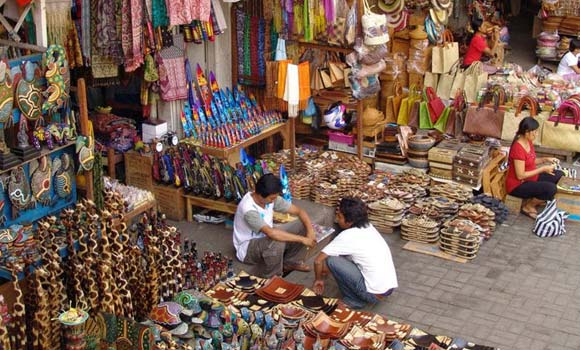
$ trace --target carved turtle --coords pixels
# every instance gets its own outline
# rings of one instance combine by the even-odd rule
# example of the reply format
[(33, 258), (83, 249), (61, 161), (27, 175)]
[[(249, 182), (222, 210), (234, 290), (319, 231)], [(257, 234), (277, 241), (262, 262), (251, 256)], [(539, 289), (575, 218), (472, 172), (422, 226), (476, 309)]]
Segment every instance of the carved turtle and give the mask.
[(175, 302), (162, 302), (153, 308), (149, 315), (151, 321), (164, 326), (177, 326), (182, 323), (180, 316), (181, 312), (183, 311), (183, 307), (179, 304)]

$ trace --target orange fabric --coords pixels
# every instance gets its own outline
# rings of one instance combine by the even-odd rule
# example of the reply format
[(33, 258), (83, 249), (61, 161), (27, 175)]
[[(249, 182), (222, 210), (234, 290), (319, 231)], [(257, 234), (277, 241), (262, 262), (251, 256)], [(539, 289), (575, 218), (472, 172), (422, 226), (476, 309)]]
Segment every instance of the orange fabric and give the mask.
[(278, 66), (278, 77), (277, 84), (278, 82), (277, 93), (277, 97), (281, 99), (284, 97), (286, 80), (287, 70), (288, 64), (291, 63), (291, 60), (280, 60)]
[(299, 93), (300, 109), (304, 109), (311, 94), (310, 83), (310, 70), (309, 61), (298, 64), (299, 80)]

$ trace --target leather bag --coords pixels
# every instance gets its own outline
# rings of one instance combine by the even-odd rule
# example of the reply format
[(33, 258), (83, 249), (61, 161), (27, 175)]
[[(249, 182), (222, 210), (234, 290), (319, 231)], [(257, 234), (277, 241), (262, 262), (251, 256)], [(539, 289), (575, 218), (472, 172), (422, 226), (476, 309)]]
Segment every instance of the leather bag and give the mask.
[[(504, 111), (499, 107), (500, 99), (499, 94), (486, 94), (481, 100), (479, 104), (470, 106), (467, 112), (463, 132), (465, 133), (487, 137), (492, 137), (497, 139), (501, 138), (502, 129), (504, 117)], [(485, 106), (484, 103), (489, 97), (493, 97), (494, 104), (491, 106)]]
[[(504, 122), (503, 122), (501, 139), (510, 141), (514, 139), (516, 133), (519, 127), (520, 122), (526, 117), (530, 116), (534, 117), (537, 115), (538, 105), (537, 101), (529, 95), (527, 95), (521, 98), (517, 106), (516, 110), (508, 111), (504, 114)], [(530, 111), (523, 111), (527, 107)]]

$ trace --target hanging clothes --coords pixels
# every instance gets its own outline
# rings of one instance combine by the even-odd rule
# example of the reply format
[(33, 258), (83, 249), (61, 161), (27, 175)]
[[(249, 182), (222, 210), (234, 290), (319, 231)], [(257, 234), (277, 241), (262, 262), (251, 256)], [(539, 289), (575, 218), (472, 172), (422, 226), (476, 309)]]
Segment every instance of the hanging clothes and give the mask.
[(288, 117), (297, 117), (299, 112), (299, 103), (300, 99), (299, 90), (300, 85), (299, 82), (299, 77), (298, 66), (294, 64), (287, 64), (287, 70), (285, 86), (284, 95), (284, 101), (288, 102)]
[(166, 2), (168, 12), (169, 20), (169, 24), (173, 26), (176, 25), (188, 25), (195, 19), (193, 15), (193, 9), (195, 1), (191, 0), (171, 0)]
[(144, 49), (143, 34), (144, 12), (142, 0), (122, 0), (122, 40), (124, 56), (124, 67), (126, 72), (131, 72), (136, 70), (144, 62), (143, 51)]
[[(191, 3), (192, 8), (191, 11), (194, 19), (207, 22), (209, 21), (211, 14), (211, 0), (193, 0)], [(173, 0), (167, 0), (170, 1), (175, 1)]]

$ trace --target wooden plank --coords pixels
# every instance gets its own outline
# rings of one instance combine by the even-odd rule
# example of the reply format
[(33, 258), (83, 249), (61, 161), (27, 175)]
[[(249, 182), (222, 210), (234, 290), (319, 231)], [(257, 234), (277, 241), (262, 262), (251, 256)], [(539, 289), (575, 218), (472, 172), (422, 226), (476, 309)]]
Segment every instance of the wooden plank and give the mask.
[(421, 243), (411, 241), (406, 243), (403, 247), (403, 249), (432, 256), (438, 257), (443, 259), (460, 263), (465, 263), (469, 260), (463, 258), (457, 257), (447, 253), (441, 250), (438, 245)]
[[(86, 84), (84, 78), (77, 79), (77, 97), (79, 105), (79, 114), (80, 131), (82, 135), (88, 136), (90, 131), (88, 113), (88, 104), (86, 90)], [(90, 200), (94, 200), (93, 173), (92, 171), (86, 171), (82, 173), (84, 174), (86, 181), (86, 198)]]

